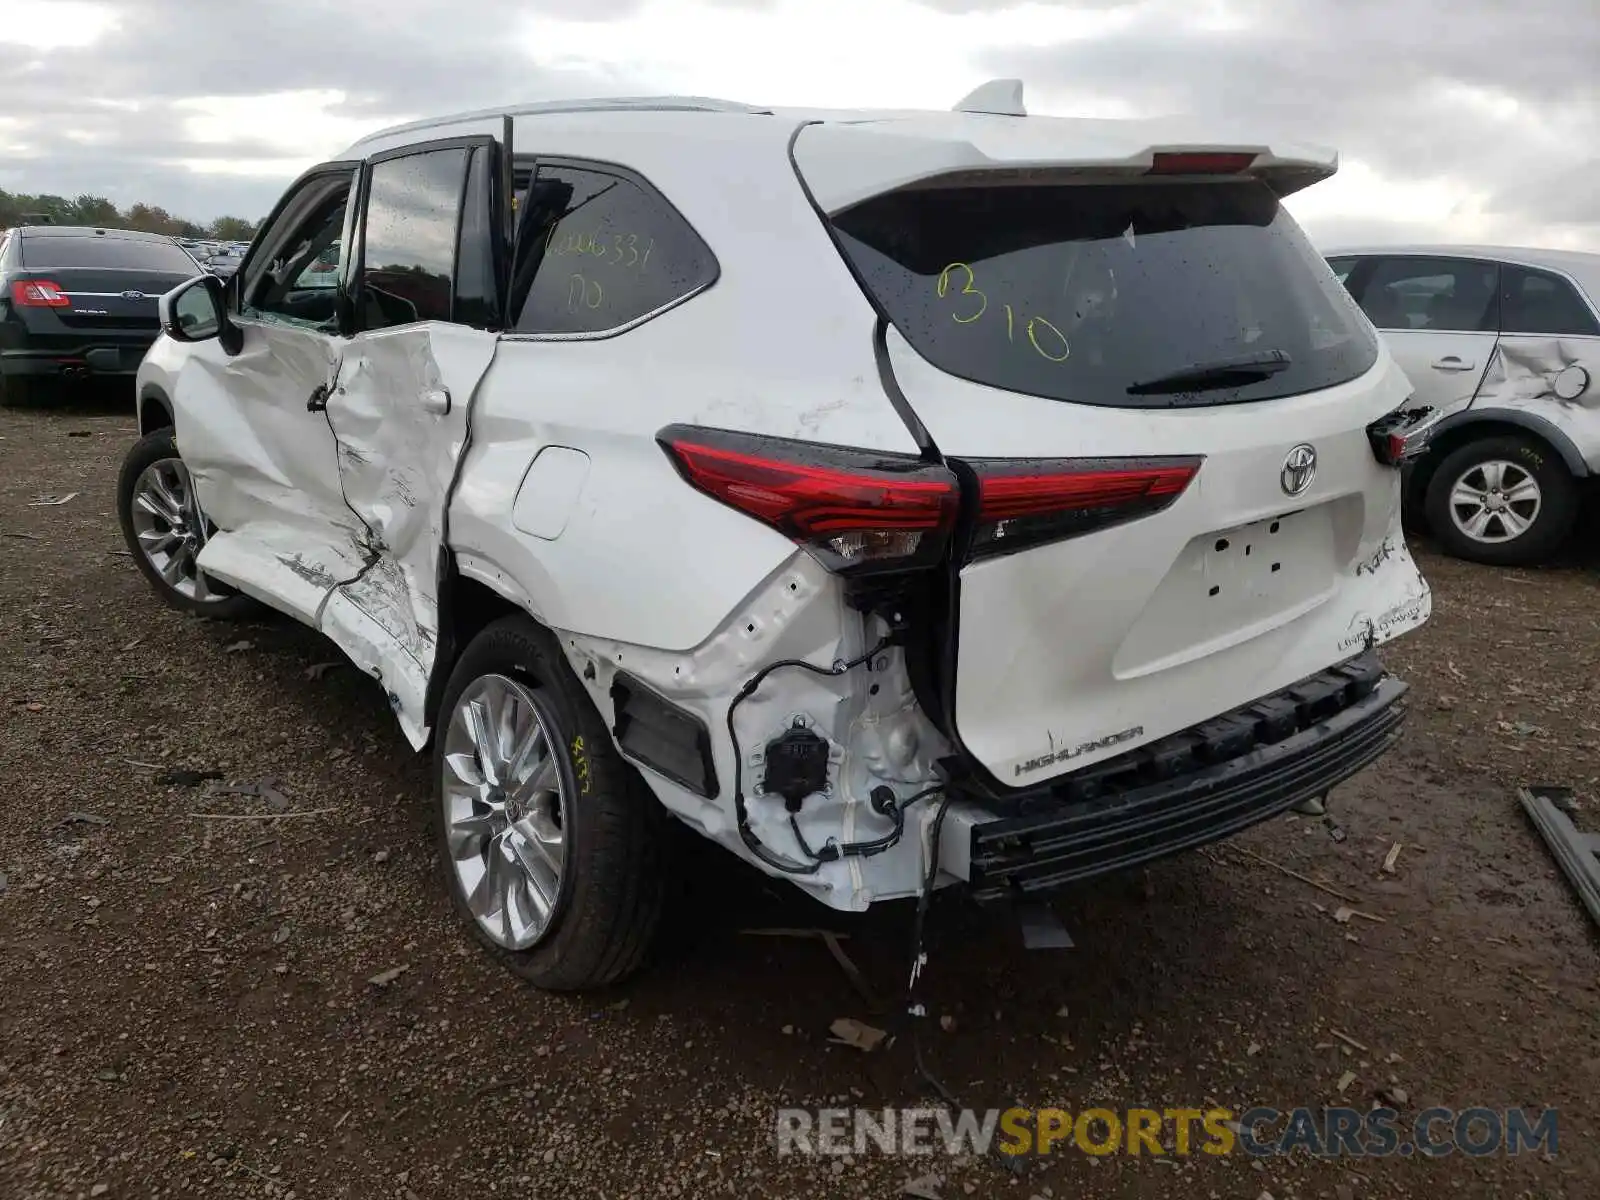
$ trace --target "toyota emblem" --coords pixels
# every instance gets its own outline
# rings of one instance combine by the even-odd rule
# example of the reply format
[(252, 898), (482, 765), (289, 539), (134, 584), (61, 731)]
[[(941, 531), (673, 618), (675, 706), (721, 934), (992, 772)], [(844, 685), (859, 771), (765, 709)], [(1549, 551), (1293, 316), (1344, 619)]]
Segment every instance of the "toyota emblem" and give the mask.
[(1280, 482), (1283, 492), (1291, 497), (1301, 495), (1310, 487), (1316, 475), (1317, 459), (1316, 450), (1312, 445), (1303, 443), (1292, 448), (1285, 458), (1280, 475)]

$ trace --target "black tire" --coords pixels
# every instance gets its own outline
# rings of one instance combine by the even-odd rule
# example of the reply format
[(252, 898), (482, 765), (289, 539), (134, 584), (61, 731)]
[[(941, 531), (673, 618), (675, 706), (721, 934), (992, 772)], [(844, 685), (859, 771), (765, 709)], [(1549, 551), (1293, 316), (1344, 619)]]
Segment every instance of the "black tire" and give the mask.
[(135, 564), (144, 575), (163, 602), (180, 611), (210, 619), (237, 620), (259, 615), (260, 609), (256, 602), (214, 581), (207, 581), (207, 586), (214, 595), (204, 599), (184, 594), (162, 577), (140, 543), (134, 520), (134, 494), (137, 483), (147, 468), (160, 461), (179, 457), (171, 428), (163, 428), (148, 434), (130, 448), (120, 471), (117, 488), (117, 511), (126, 544)]
[[(448, 680), (437, 716), (433, 757), (436, 844), (451, 901), (478, 941), (508, 969), (542, 990), (577, 991), (615, 984), (641, 968), (652, 949), (667, 895), (672, 819), (632, 768), (617, 752), (607, 728), (569, 668), (553, 636), (530, 619), (517, 614), (488, 625), (468, 644)], [(445, 750), (448, 726), (467, 687), (485, 675), (504, 675), (527, 687), (538, 703), (541, 719), (553, 728), (549, 740), (562, 786), (572, 798), (563, 835), (566, 846), (560, 895), (543, 936), (527, 950), (508, 950), (490, 938), (473, 915), (451, 857), (444, 797)]]
[[(1429, 481), (1426, 496), (1426, 517), (1432, 534), (1449, 554), (1463, 559), (1493, 565), (1531, 565), (1548, 559), (1568, 538), (1579, 508), (1578, 486), (1557, 453), (1539, 440), (1513, 434), (1497, 434), (1472, 441), (1450, 452), (1438, 464)], [(1511, 463), (1530, 475), (1539, 488), (1539, 506), (1531, 524), (1522, 534), (1495, 542), (1478, 541), (1459, 528), (1451, 509), (1451, 494), (1456, 484), (1479, 465), (1496, 461)]]

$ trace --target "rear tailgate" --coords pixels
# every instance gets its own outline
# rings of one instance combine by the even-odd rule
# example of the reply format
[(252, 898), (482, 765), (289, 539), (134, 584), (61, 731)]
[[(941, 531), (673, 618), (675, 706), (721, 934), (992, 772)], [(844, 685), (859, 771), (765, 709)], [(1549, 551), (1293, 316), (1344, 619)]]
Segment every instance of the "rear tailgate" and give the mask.
[[(1206, 147), (1190, 160), (1183, 149), (1123, 153), (1114, 163), (920, 176), (896, 166), (898, 185), (829, 214), (841, 249), (892, 326), (887, 347), (895, 380), (942, 455), (971, 466), (969, 493), (988, 505), (961, 557), (954, 687), (955, 727), (968, 751), (1004, 787), (1027, 787), (1201, 722), (1294, 683), (1426, 619), (1428, 589), (1409, 557), (1399, 527), (1398, 472), (1376, 461), (1365, 426), (1404, 403), (1410, 388), (1356, 308), (1276, 200), (1314, 167), (1262, 151)], [(851, 191), (834, 146), (822, 157), (825, 194)], [(803, 133), (795, 157), (805, 178), (807, 139), (827, 128)], [(868, 174), (896, 155), (865, 159)]]
[(51, 285), (41, 293), (64, 295), (67, 303), (27, 307), (31, 315), (49, 314), (67, 331), (130, 331), (153, 336), (158, 327), (156, 302), (160, 295), (202, 271), (177, 244), (145, 238), (118, 237), (114, 232), (102, 234), (33, 234), (22, 241), (20, 281)]
[(50, 283), (67, 298), (68, 304), (47, 309), (68, 329), (117, 331), (132, 330), (154, 333), (158, 328), (157, 301), (162, 294), (191, 277), (177, 272), (162, 272), (133, 268), (57, 268), (23, 271), (17, 278), (22, 281)]

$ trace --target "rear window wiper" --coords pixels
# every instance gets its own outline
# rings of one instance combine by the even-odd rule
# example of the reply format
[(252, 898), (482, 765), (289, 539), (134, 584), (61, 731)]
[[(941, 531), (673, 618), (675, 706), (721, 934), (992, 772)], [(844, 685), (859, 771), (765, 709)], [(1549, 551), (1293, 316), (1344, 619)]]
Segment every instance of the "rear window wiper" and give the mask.
[(1194, 364), (1163, 375), (1129, 385), (1125, 391), (1131, 395), (1163, 394), (1234, 387), (1256, 382), (1282, 372), (1292, 366), (1290, 357), (1282, 351), (1274, 351), (1208, 363)]

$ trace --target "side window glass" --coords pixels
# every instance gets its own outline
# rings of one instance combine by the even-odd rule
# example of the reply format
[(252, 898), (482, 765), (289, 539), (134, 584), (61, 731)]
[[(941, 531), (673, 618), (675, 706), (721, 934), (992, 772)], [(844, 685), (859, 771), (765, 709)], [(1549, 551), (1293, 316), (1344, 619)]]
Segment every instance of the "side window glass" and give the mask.
[(662, 195), (635, 179), (599, 168), (544, 164), (518, 200), (518, 234), (512, 293), (516, 332), (544, 334), (605, 333), (641, 320), (711, 284), (717, 276), (717, 261), (700, 237)]
[(1586, 304), (1568, 281), (1554, 274), (1521, 267), (1507, 266), (1502, 269), (1503, 286), (1501, 329), (1506, 334), (1537, 334), (1549, 336), (1600, 336), (1600, 327)]
[(372, 167), (365, 219), (358, 325), (363, 330), (373, 330), (417, 321), (451, 321), (456, 243), (467, 150), (456, 147), (381, 161)]
[(1327, 259), (1329, 265), (1339, 282), (1347, 286), (1351, 273), (1359, 260), (1353, 257), (1341, 257)]
[(309, 212), (297, 205), (285, 210), (285, 218), (296, 223), (283, 240), (278, 242), (275, 230), (264, 231), (263, 246), (272, 246), (271, 257), (259, 271), (253, 271), (241, 304), (241, 316), (330, 331), (337, 329), (337, 302), (342, 254), (341, 242), (350, 189), (347, 180), (332, 184), (325, 180), (306, 185), (316, 194), (308, 198)]
[(1358, 299), (1372, 324), (1381, 329), (1469, 332), (1494, 332), (1497, 327), (1497, 267), (1475, 259), (1377, 258)]

